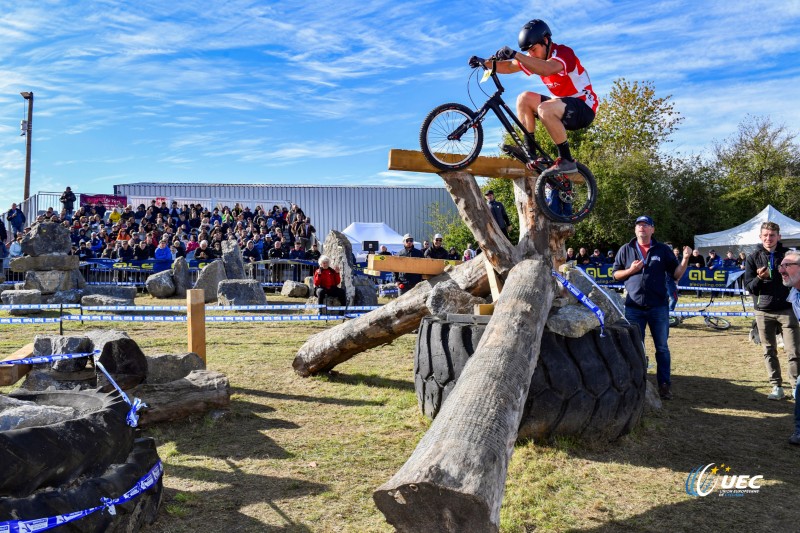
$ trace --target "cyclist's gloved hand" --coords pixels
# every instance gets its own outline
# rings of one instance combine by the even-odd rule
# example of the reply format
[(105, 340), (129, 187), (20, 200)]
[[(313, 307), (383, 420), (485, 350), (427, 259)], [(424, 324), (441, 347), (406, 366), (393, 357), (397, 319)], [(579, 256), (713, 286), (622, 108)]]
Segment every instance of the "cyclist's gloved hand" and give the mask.
[(468, 62), (470, 67), (475, 68), (476, 68), (480, 66), (485, 63), (485, 60), (477, 56), (471, 56)]
[(495, 54), (495, 58), (498, 60), (510, 60), (514, 58), (517, 52), (509, 47), (505, 46), (498, 50)]

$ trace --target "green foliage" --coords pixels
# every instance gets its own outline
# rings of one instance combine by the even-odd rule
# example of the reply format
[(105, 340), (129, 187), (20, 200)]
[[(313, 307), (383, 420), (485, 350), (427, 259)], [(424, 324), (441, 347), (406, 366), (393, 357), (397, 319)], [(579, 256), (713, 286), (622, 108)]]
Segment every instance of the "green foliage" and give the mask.
[(457, 212), (443, 210), (438, 202), (428, 205), (427, 220), (427, 224), (432, 228), (434, 233), (441, 233), (443, 236), (444, 247), (448, 249), (454, 245), (460, 254), (471, 244), (475, 242), (474, 237), (466, 225)]

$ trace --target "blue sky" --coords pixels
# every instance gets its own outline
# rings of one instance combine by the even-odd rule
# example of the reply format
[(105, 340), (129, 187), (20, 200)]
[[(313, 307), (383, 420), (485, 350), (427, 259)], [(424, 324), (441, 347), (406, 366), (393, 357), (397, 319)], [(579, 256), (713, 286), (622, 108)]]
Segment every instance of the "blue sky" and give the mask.
[[(707, 153), (713, 142), (729, 138), (748, 113), (767, 116), (797, 132), (800, 121), (800, 1), (718, 0), (506, 2), (483, 1), (305, 1), (257, 2), (242, 0), (167, 1), (58, 1), (14, 2), (0, 1), (0, 209), (22, 198), (26, 146), (18, 128), (26, 108), (19, 91), (35, 92), (31, 191), (61, 191), (67, 185), (80, 192), (111, 194), (114, 184), (146, 181), (238, 183), (440, 185), (437, 175), (387, 172), (389, 148), (418, 149), (418, 129), (429, 109), (448, 101), (467, 103), (468, 56), (487, 55), (504, 45), (515, 46), (518, 29), (530, 18), (543, 18), (552, 27), (555, 42), (571, 45), (587, 69), (601, 99), (617, 77), (654, 82), (658, 96), (671, 95), (684, 120), (669, 149), (683, 154)], [(538, 79), (519, 74), (503, 78), (510, 103), (521, 90), (547, 91)], [(495, 153), (500, 124), (489, 119), (485, 153)]]

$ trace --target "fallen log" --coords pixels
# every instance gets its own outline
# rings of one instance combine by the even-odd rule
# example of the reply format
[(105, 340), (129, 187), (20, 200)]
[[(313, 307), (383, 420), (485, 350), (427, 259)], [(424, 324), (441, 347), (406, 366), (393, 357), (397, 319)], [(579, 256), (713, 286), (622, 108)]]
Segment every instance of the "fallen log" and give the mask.
[(486, 296), (489, 292), (488, 279), (483, 261), (473, 260), (456, 266), (429, 280), (422, 282), (402, 296), (386, 305), (367, 314), (316, 334), (308, 339), (298, 352), (293, 362), (293, 368), (300, 375), (304, 377), (326, 371), (368, 349), (385, 344), (404, 334), (409, 333), (417, 328), (422, 318), (430, 313), (425, 303), (432, 287), (438, 283), (450, 279), (454, 281), (463, 289), (477, 296)]
[(159, 422), (178, 420), (183, 420), (192, 415), (203, 414), (211, 409), (227, 408), (230, 403), (230, 389), (228, 377), (219, 372), (204, 370), (193, 370), (184, 378), (161, 384), (142, 384), (128, 392), (130, 397), (137, 397), (147, 404), (148, 408), (140, 412), (139, 426), (145, 426)]
[(497, 531), (506, 475), (532, 376), (538, 360), (541, 337), (554, 294), (550, 263), (540, 258), (521, 262), (510, 271), (492, 318), (473, 357), (469, 360), (449, 398), (407, 462), (391, 479), (373, 493), (374, 501), (389, 523), (399, 531), (461, 532)]

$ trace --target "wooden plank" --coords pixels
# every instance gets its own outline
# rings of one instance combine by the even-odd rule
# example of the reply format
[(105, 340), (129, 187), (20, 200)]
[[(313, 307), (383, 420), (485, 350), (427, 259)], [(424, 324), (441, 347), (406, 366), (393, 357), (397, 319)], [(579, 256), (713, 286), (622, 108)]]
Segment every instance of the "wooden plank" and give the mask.
[[(462, 171), (478, 176), (505, 178), (515, 178), (525, 176), (534, 176), (533, 172), (529, 171), (521, 162), (508, 158), (479, 156), (474, 163)], [(442, 172), (427, 161), (421, 151), (391, 149), (389, 153), (389, 170), (436, 173)]]
[[(29, 373), (32, 367), (31, 365), (2, 365), (0, 368), (0, 386), (4, 386), (13, 385), (23, 377)], [(34, 343), (29, 343), (2, 360), (6, 361), (17, 360), (31, 357), (33, 354)]]
[(204, 289), (189, 289), (187, 293), (186, 301), (187, 309), (188, 339), (188, 351), (198, 354), (205, 364), (206, 361), (206, 342), (205, 319)]
[[(486, 268), (493, 302), (497, 302), (503, 287), (503, 281), (497, 273), (488, 258), (486, 254), (481, 254), (485, 259), (484, 263)], [(482, 312), (477, 314), (483, 314)]]
[(399, 272), (429, 275), (438, 275), (442, 273), (447, 266), (453, 266), (461, 264), (461, 261), (393, 256), (369, 255), (367, 269), (369, 270), (385, 272)]
[(494, 311), (495, 305), (494, 303), (490, 304), (474, 304), (474, 315), (492, 315)]

